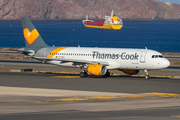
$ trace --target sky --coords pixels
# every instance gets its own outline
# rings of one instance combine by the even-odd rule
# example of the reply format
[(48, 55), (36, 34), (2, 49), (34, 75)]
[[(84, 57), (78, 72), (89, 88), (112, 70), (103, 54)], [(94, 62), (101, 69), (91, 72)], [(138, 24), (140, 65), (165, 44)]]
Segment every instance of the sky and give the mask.
[(173, 3), (180, 4), (180, 0), (158, 0), (156, 1), (168, 2)]

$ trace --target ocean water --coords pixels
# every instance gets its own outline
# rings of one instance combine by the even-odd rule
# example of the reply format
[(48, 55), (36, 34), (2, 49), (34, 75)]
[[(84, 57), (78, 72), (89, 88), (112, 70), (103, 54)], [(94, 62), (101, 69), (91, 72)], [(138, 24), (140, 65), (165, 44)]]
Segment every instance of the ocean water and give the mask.
[[(143, 49), (146, 47), (150, 49), (156, 50), (160, 52), (180, 52), (180, 21), (124, 21), (124, 27), (120, 30), (95, 29), (91, 28), (85, 28), (82, 22), (68, 21), (67, 22), (61, 21), (37, 21), (33, 23), (34, 25), (39, 32), (41, 36), (48, 45), (53, 46), (53, 45), (58, 46), (71, 46), (75, 47), (79, 45), (82, 47), (92, 47), (115, 48), (139, 48)], [(15, 48), (25, 47), (24, 37), (23, 35), (21, 21), (0, 21), (0, 47), (17, 47)]]

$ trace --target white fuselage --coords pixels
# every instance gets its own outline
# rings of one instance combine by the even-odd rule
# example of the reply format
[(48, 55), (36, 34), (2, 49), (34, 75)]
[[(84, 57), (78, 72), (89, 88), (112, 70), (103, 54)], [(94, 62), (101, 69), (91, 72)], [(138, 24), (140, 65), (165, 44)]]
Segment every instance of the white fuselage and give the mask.
[(47, 61), (45, 62), (62, 66), (77, 67), (81, 67), (82, 64), (77, 63), (75, 62), (69, 61), (63, 62), (65, 61), (60, 61), (57, 59), (65, 59), (84, 60), (98, 62), (108, 62), (107, 69), (127, 69), (140, 70), (144, 69), (148, 70), (155, 69), (160, 69), (168, 67), (170, 63), (167, 59), (163, 57), (161, 53), (158, 52), (153, 50), (141, 49), (133, 49), (105, 48), (98, 48), (78, 47), (69, 47), (62, 49), (58, 49), (62, 47), (48, 47), (40, 49), (36, 54), (35, 57), (42, 57), (53, 58), (53, 60)]

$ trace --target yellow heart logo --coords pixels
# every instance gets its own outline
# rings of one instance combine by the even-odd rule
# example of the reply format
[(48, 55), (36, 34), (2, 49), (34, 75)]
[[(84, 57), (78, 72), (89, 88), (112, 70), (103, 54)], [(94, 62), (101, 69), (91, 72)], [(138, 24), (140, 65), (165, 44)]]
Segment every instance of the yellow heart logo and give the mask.
[(28, 28), (25, 28), (23, 32), (24, 34), (24, 36), (26, 40), (29, 44), (31, 44), (38, 38), (39, 34), (37, 30), (35, 29), (30, 32)]

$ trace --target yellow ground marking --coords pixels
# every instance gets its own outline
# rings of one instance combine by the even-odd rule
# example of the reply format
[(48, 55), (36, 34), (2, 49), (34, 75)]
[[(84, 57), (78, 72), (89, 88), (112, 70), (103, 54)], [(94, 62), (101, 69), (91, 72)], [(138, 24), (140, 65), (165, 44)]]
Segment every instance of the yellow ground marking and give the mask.
[[(48, 55), (47, 58), (51, 58), (56, 55), (56, 53), (58, 53), (60, 51), (66, 48), (68, 48), (68, 47), (60, 47), (52, 51), (51, 54)], [(53, 54), (52, 53), (53, 53)], [(54, 53), (55, 53), (55, 54)]]
[(149, 93), (141, 93), (139, 94), (150, 95), (156, 96), (167, 97), (174, 97), (172, 98), (180, 97), (180, 94), (172, 93), (160, 93), (153, 92)]
[(52, 101), (43, 101), (45, 102), (37, 101), (36, 103), (46, 104), (55, 103), (73, 102), (80, 101), (100, 100), (108, 100), (115, 99), (130, 98), (147, 98), (145, 97), (154, 98), (168, 98), (166, 97), (171, 98), (180, 98), (180, 94), (170, 93), (159, 93), (153, 92), (151, 93), (141, 93), (134, 95), (128, 95), (112, 96), (92, 96), (88, 97), (76, 98), (67, 98), (55, 99)]
[(52, 77), (59, 78), (80, 78), (80, 76), (54, 76)]
[(60, 103), (71, 102), (86, 101), (91, 101), (106, 100), (117, 99), (130, 98), (128, 99), (137, 98), (180, 98), (180, 94), (172, 93), (162, 93), (153, 92), (149, 93), (141, 93), (133, 95), (128, 95), (112, 96), (92, 96), (88, 97), (74, 98), (64, 98), (56, 99), (49, 101), (36, 101), (33, 103), (8, 103), (0, 104), (1, 105), (19, 105), (34, 104), (45, 104)]
[(134, 98), (145, 97), (149, 97), (153, 95), (141, 95), (137, 94), (139, 95), (128, 95), (114, 96), (94, 96), (90, 97), (76, 98), (68, 98), (56, 99), (54, 100), (63, 101), (76, 101), (91, 100), (96, 100), (111, 99), (126, 98)]

